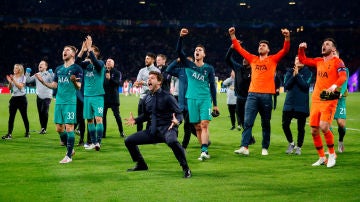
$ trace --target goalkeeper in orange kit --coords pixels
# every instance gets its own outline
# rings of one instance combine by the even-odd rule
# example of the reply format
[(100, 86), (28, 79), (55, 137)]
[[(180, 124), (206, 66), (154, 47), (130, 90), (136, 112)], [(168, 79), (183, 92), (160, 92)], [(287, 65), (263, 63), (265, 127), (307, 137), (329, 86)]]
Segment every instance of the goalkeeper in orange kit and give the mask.
[[(323, 41), (321, 52), (323, 57), (311, 58), (307, 58), (305, 54), (305, 49), (307, 48), (307, 44), (303, 42), (299, 45), (298, 54), (300, 62), (307, 66), (316, 68), (316, 81), (312, 98), (312, 103), (310, 113), (310, 120), (311, 132), (314, 144), (317, 150), (320, 159), (311, 165), (313, 166), (319, 166), (325, 164), (330, 168), (336, 165), (336, 156), (334, 148), (334, 136), (330, 129), (331, 124), (333, 120), (339, 96), (336, 95), (337, 87), (340, 87), (346, 79), (346, 73), (345, 66), (342, 60), (337, 57), (333, 57), (336, 50), (336, 45), (335, 40), (331, 38), (328, 38)], [(320, 130), (324, 135), (329, 153), (328, 160), (325, 156), (322, 140), (320, 134)], [(326, 90), (322, 92), (325, 88)]]

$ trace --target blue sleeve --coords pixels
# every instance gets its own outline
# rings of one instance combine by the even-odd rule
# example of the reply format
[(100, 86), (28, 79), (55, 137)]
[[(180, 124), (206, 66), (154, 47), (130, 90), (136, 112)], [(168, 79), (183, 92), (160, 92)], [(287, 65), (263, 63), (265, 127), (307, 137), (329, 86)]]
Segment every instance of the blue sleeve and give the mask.
[(291, 70), (288, 70), (285, 75), (284, 78), (284, 88), (285, 90), (289, 90), (292, 89), (293, 85), (294, 85), (294, 81), (295, 81)]
[[(297, 84), (298, 84), (299, 88), (303, 91), (308, 91), (312, 77), (312, 72), (310, 70), (306, 69), (304, 69), (304, 71), (300, 73), (295, 76)], [(304, 66), (303, 68), (305, 68)]]
[(227, 54), (226, 52), (225, 60), (226, 64), (233, 70), (236, 71), (242, 68), (243, 66), (239, 63), (238, 63), (234, 60), (232, 56), (234, 52), (234, 49), (233, 48), (229, 48)]
[(177, 44), (176, 50), (180, 59), (181, 62), (185, 64), (187, 64), (186, 59), (187, 61), (186, 56), (186, 55), (182, 49), (183, 39), (183, 37), (179, 37)]
[(213, 67), (211, 66), (212, 67), (208, 69), (210, 70), (209, 73), (209, 77), (210, 91), (214, 107), (215, 106), (217, 106), (217, 99), (216, 97), (217, 93), (215, 81), (215, 72)]
[(165, 71), (166, 72), (173, 76), (178, 77), (179, 71), (177, 70), (178, 62), (177, 60), (173, 60), (168, 66)]
[(94, 52), (92, 51), (89, 52), (90, 59), (95, 67), (95, 68), (98, 72), (101, 71), (104, 66), (104, 62), (102, 60), (98, 60), (95, 56)]
[(78, 80), (77, 81), (77, 82), (81, 82), (82, 84), (83, 72), (83, 71), (79, 65), (76, 72), (74, 72), (74, 74)]

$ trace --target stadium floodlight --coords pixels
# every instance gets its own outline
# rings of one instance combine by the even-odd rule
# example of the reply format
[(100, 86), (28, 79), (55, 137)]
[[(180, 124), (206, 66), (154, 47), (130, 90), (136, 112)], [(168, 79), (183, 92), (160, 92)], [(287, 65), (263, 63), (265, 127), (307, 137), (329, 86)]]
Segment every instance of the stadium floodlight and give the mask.
[(293, 0), (289, 0), (288, 4), (291, 5), (295, 5), (297, 3)]

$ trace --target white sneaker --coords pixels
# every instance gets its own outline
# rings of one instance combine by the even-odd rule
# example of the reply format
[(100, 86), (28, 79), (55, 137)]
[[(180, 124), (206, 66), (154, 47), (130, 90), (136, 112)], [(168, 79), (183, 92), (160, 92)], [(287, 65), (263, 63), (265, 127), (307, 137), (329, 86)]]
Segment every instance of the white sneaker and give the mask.
[(98, 143), (96, 143), (95, 148), (96, 151), (99, 151), (100, 149), (100, 144)]
[(210, 157), (210, 155), (205, 152), (201, 152), (201, 154), (199, 158), (198, 159), (198, 160), (203, 161), (206, 159), (209, 159)]
[(319, 161), (316, 161), (316, 162), (312, 164), (312, 166), (316, 166), (325, 165), (327, 161), (326, 157), (321, 157), (317, 160)]
[(327, 167), (330, 168), (335, 166), (336, 162), (336, 155), (334, 152), (333, 154), (329, 154), (327, 163)]
[(295, 146), (295, 154), (297, 155), (301, 155), (301, 147), (299, 147)]
[(288, 149), (286, 150), (286, 154), (290, 154), (294, 152), (293, 151), (295, 147), (295, 145), (290, 143), (289, 142)]
[(87, 147), (84, 148), (87, 150), (91, 150), (95, 148), (95, 145), (93, 144), (91, 144)]
[(262, 155), (264, 156), (268, 155), (268, 150), (264, 148), (262, 148)]
[(247, 148), (243, 146), (242, 145), (239, 149), (234, 151), (234, 153), (238, 154), (249, 155), (249, 151), (248, 148)]
[(343, 153), (344, 151), (344, 143), (340, 141), (338, 143), (338, 149), (339, 153)]
[(90, 144), (86, 143), (82, 146), (84, 146), (84, 148), (86, 148), (90, 146)]
[(72, 158), (69, 158), (67, 155), (58, 163), (63, 164), (64, 164), (72, 162)]

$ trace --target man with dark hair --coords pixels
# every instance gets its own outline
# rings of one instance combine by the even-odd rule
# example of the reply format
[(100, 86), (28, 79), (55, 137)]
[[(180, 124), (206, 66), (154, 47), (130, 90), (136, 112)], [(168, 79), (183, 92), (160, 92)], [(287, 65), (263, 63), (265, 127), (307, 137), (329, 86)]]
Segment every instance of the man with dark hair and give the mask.
[(162, 89), (167, 91), (170, 92), (171, 75), (169, 75), (166, 71), (167, 66), (166, 63), (167, 57), (163, 54), (158, 54), (156, 58), (156, 64), (157, 68), (161, 71), (163, 78), (162, 86), (161, 87)]
[(132, 160), (136, 163), (135, 167), (128, 169), (128, 171), (135, 171), (148, 170), (148, 167), (139, 150), (138, 145), (161, 143), (166, 143), (172, 150), (176, 158), (182, 167), (184, 174), (184, 178), (191, 178), (191, 172), (188, 166), (184, 150), (181, 146), (177, 139), (178, 133), (178, 128), (183, 118), (180, 110), (174, 97), (168, 92), (160, 88), (163, 80), (161, 73), (154, 71), (150, 71), (147, 84), (149, 90), (144, 98), (143, 113), (136, 118), (130, 112), (130, 118), (126, 119), (126, 124), (132, 126), (138, 123), (142, 123), (146, 121), (150, 122), (145, 130), (136, 132), (125, 139), (125, 144), (130, 153)]
[(43, 80), (39, 74), (36, 74), (37, 79), (45, 86), (49, 88), (53, 89), (57, 88), (57, 93), (55, 106), (54, 111), (54, 121), (56, 125), (56, 131), (59, 133), (61, 141), (64, 142), (67, 147), (67, 152), (65, 156), (59, 163), (64, 164), (72, 162), (72, 157), (74, 154), (74, 149), (73, 149), (75, 140), (74, 129), (74, 124), (77, 122), (76, 117), (76, 91), (81, 88), (82, 73), (83, 74), (81, 67), (75, 64), (75, 56), (77, 49), (73, 46), (68, 45), (64, 47), (62, 54), (64, 64), (56, 68), (53, 82), (49, 83)]
[[(84, 74), (84, 105), (83, 118), (87, 120), (87, 125), (92, 144), (85, 148), (89, 150), (94, 148), (97, 152), (100, 150), (103, 133), (103, 122), (104, 100), (104, 96), (105, 92), (103, 87), (105, 74), (105, 69), (104, 62), (98, 59), (100, 54), (100, 52), (98, 48), (92, 44), (92, 40), (91, 36), (87, 36), (78, 55), (76, 62), (78, 64), (83, 68)], [(82, 60), (84, 53), (86, 53), (86, 58)]]
[[(302, 146), (304, 141), (305, 131), (305, 127), (306, 119), (309, 115), (309, 91), (310, 83), (312, 80), (312, 72), (305, 66), (299, 62), (298, 56), (295, 57), (294, 67), (288, 69), (285, 75), (284, 82), (284, 89), (287, 93), (286, 92), (286, 97), (284, 102), (282, 118), (282, 127), (285, 135), (288, 142), (288, 148), (286, 151), (287, 154), (291, 154), (295, 151), (295, 155), (300, 155)], [(291, 122), (293, 118), (297, 119), (297, 129), (298, 133), (297, 138), (297, 144), (294, 142), (292, 133), (290, 127)]]
[(194, 124), (199, 142), (201, 145), (201, 151), (198, 160), (203, 161), (210, 158), (208, 151), (209, 141), (209, 124), (212, 119), (212, 111), (218, 112), (217, 101), (216, 96), (215, 73), (213, 66), (204, 62), (205, 55), (205, 49), (203, 45), (199, 44), (195, 47), (194, 54), (194, 62), (188, 60), (182, 48), (183, 38), (188, 35), (189, 31), (185, 28), (182, 28), (180, 32), (177, 47), (177, 52), (181, 62), (186, 67), (185, 71), (188, 81), (188, 87), (186, 93), (190, 122)]
[[(155, 61), (155, 54), (150, 52), (149, 51), (146, 55), (145, 60), (145, 67), (139, 70), (136, 81), (134, 82), (134, 86), (139, 87), (140, 87), (140, 99), (138, 105), (138, 116), (139, 116), (143, 113), (142, 108), (143, 110), (143, 104), (145, 95), (147, 94), (148, 90), (147, 82), (150, 70), (151, 71), (156, 71), (160, 73), (161, 71), (154, 65)], [(137, 131), (141, 131), (143, 128), (143, 124), (141, 123), (137, 123)]]
[[(178, 102), (181, 112), (182, 110), (184, 121), (184, 134), (182, 144), (182, 146), (185, 150), (189, 144), (191, 133), (195, 136), (197, 136), (196, 131), (194, 125), (190, 122), (189, 117), (189, 113), (187, 104), (187, 100), (185, 96), (188, 86), (188, 80), (186, 74), (184, 65), (180, 62), (180, 59), (175, 59), (177, 60), (172, 61), (168, 67), (167, 66), (166, 72), (175, 77), (178, 79), (178, 96), (175, 96)], [(193, 61), (193, 57), (187, 57), (188, 60)]]
[[(307, 66), (316, 68), (316, 81), (312, 97), (312, 102), (310, 112), (310, 123), (313, 142), (318, 154), (319, 158), (312, 166), (318, 166), (326, 164), (328, 168), (335, 166), (336, 162), (336, 156), (334, 148), (334, 135), (330, 129), (334, 116), (338, 102), (338, 99), (329, 99), (322, 97), (323, 94), (328, 95), (326, 94), (334, 93), (345, 81), (347, 77), (346, 74), (346, 68), (342, 60), (335, 56), (334, 53), (336, 50), (336, 44), (333, 38), (328, 38), (323, 41), (321, 51), (322, 57), (312, 58), (307, 58), (305, 54), (305, 50), (307, 46), (306, 42), (300, 43), (298, 50), (298, 54), (300, 62)], [(320, 135), (320, 131), (323, 133), (329, 153), (328, 159), (326, 158), (323, 146), (322, 139)]]
[(268, 155), (268, 149), (270, 145), (270, 124), (272, 109), (272, 95), (276, 94), (274, 78), (276, 70), (277, 63), (286, 55), (290, 48), (290, 32), (286, 29), (280, 29), (285, 38), (283, 48), (277, 53), (273, 55), (269, 55), (270, 50), (268, 41), (262, 39), (259, 43), (258, 50), (259, 56), (251, 54), (244, 49), (236, 38), (235, 31), (235, 27), (229, 28), (229, 33), (234, 49), (248, 61), (251, 67), (251, 80), (249, 88), (249, 92), (246, 103), (245, 110), (244, 130), (242, 134), (242, 139), (240, 149), (233, 151), (237, 154), (249, 155), (249, 151), (248, 148), (252, 134), (252, 130), (257, 114), (260, 112), (263, 138), (262, 145), (262, 155)]

